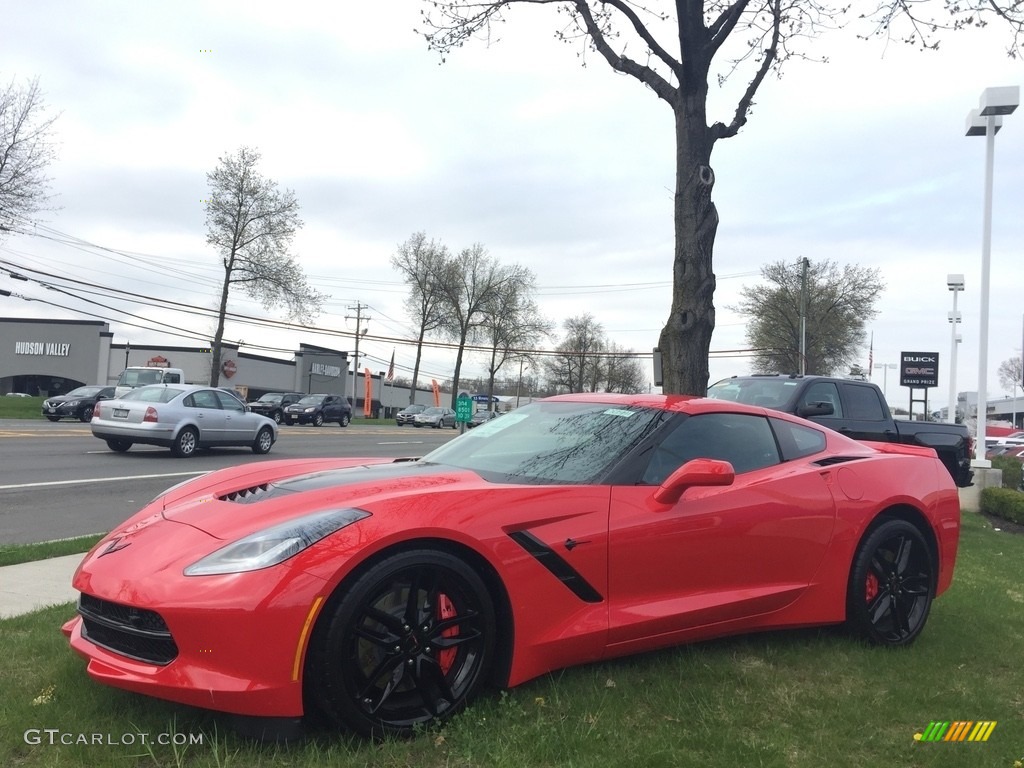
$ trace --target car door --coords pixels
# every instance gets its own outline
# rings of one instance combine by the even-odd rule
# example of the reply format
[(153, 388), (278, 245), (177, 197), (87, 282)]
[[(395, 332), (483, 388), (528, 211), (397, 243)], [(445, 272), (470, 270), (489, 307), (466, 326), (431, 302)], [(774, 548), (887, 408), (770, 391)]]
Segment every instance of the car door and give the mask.
[(872, 385), (853, 382), (842, 382), (839, 386), (845, 417), (845, 421), (839, 431), (855, 440), (898, 441), (898, 436), (892, 428), (891, 420), (887, 418), (887, 410), (882, 403), (880, 390)]
[(222, 408), (218, 393), (211, 389), (205, 389), (196, 391), (185, 397), (183, 401), (187, 416), (198, 426), (200, 433), (200, 442), (206, 445), (222, 444), (226, 439), (226, 414)]
[(255, 415), (247, 412), (243, 404), (236, 398), (226, 392), (215, 392), (224, 415), (224, 429), (221, 443), (246, 444), (253, 442), (255, 436), (255, 424), (257, 420)]
[[(655, 448), (639, 485), (613, 487), (609, 539), (610, 644), (624, 648), (653, 636), (678, 634), (680, 638), (700, 627), (779, 610), (796, 600), (811, 584), (829, 542), (835, 520), (835, 506), (822, 470), (806, 461), (782, 462), (779, 446), (767, 417), (732, 413), (713, 413), (689, 416)], [(690, 487), (674, 505), (659, 504), (652, 499), (654, 489), (680, 465), (700, 457), (731, 461), (737, 473), (730, 487)], [(812, 429), (820, 437), (818, 451), (824, 448), (824, 435)]]

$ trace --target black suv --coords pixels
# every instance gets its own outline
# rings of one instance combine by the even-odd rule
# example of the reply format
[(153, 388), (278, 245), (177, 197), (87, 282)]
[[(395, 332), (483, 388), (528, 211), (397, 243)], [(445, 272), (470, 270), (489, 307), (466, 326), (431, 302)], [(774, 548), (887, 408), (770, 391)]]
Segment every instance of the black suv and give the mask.
[(89, 422), (92, 418), (95, 405), (98, 400), (114, 398), (114, 386), (84, 386), (79, 387), (64, 395), (50, 397), (43, 402), (41, 412), (49, 420), (55, 422), (63, 418), (76, 418), (83, 422)]
[(312, 424), (317, 427), (321, 426), (326, 422), (338, 422), (340, 426), (345, 427), (350, 423), (352, 415), (352, 408), (347, 399), (338, 395), (322, 394), (312, 394), (304, 396), (297, 402), (284, 408), (284, 420), (286, 424)]
[(284, 421), (284, 413), (287, 406), (297, 402), (306, 395), (302, 393), (291, 392), (285, 393), (268, 393), (263, 395), (257, 400), (247, 404), (251, 411), (272, 418), (278, 425)]

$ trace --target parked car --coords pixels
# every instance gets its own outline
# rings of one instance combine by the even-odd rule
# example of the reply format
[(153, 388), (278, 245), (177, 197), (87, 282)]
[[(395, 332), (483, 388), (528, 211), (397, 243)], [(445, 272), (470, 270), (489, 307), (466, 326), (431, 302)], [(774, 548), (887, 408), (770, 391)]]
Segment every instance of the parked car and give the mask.
[(284, 412), (286, 407), (299, 401), (304, 395), (303, 393), (289, 392), (265, 393), (258, 400), (247, 403), (251, 411), (272, 418), (278, 425), (284, 421)]
[(116, 452), (126, 452), (136, 443), (169, 447), (177, 457), (191, 457), (197, 449), (218, 446), (249, 446), (255, 454), (267, 454), (277, 438), (277, 425), (267, 417), (246, 411), (245, 406), (237, 397), (220, 389), (196, 385), (176, 385), (171, 384), (135, 388), (119, 398), (96, 403), (91, 424), (93, 435), (106, 441), (109, 448)]
[(321, 426), (326, 422), (338, 422), (341, 427), (347, 427), (351, 421), (352, 415), (352, 409), (347, 399), (338, 395), (324, 394), (312, 394), (304, 396), (296, 402), (284, 408), (284, 423), (289, 424), (311, 424), (317, 427)]
[(79, 613), (62, 628), (94, 681), (183, 704), (266, 718), (267, 727), (321, 717), (339, 728), (373, 736), (407, 734), (457, 714), (484, 686), (513, 687), (563, 667), (742, 632), (838, 623), (875, 646), (908, 646), (923, 632), (932, 601), (951, 585), (961, 529), (958, 491), (932, 451), (896, 444), (866, 445), (795, 416), (720, 400), (598, 393), (559, 396), (527, 405), (501, 418), (502, 428), (469, 431), (418, 459), (322, 458), (267, 462), (221, 469), (175, 486), (105, 537), (84, 559), (73, 578)]
[(923, 446), (935, 450), (957, 485), (963, 487), (972, 485), (973, 472), (971, 468), (973, 439), (966, 425), (923, 421), (897, 420), (893, 419), (881, 389), (871, 382), (809, 375), (777, 375), (736, 376), (717, 382), (708, 389), (708, 397), (769, 408), (797, 415), (844, 434), (856, 440), (888, 442)]
[(400, 427), (408, 424), (412, 424), (415, 415), (421, 413), (426, 410), (427, 406), (418, 404), (414, 404), (406, 407), (396, 414), (396, 424)]
[(49, 420), (55, 422), (63, 418), (73, 418), (85, 422), (91, 421), (95, 404), (99, 400), (114, 398), (115, 387), (111, 386), (103, 386), (97, 385), (79, 387), (66, 394), (48, 398), (42, 403), (41, 412)]
[(467, 429), (471, 429), (499, 416), (500, 414), (494, 411), (481, 410), (475, 412), (470, 420), (466, 424)]
[(430, 426), (434, 428), (439, 428), (447, 426), (457, 427), (455, 411), (449, 408), (437, 407), (431, 407), (413, 416), (413, 426), (417, 427)]

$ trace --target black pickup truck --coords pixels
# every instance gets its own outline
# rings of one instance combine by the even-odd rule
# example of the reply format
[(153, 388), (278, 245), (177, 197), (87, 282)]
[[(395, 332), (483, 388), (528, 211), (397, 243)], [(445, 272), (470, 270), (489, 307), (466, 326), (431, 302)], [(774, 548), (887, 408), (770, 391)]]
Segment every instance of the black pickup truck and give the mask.
[(871, 382), (818, 376), (802, 376), (777, 374), (733, 377), (719, 381), (709, 388), (708, 397), (734, 401), (773, 409), (800, 416), (858, 440), (901, 443), (932, 448), (949, 471), (957, 486), (964, 487), (972, 484), (973, 473), (971, 469), (972, 437), (965, 425), (924, 421), (894, 420), (879, 387)]

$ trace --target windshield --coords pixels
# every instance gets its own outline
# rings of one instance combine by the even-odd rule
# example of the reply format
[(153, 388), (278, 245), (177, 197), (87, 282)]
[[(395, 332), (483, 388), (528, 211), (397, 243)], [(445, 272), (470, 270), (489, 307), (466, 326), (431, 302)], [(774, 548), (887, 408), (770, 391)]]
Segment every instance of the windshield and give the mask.
[(276, 403), (280, 402), (283, 398), (283, 394), (265, 394), (258, 399), (258, 402), (267, 403)]
[(160, 383), (162, 380), (162, 371), (158, 370), (149, 370), (127, 369), (119, 376), (118, 385), (134, 387)]
[(181, 390), (169, 388), (166, 385), (162, 386), (153, 386), (137, 388), (132, 390), (121, 397), (121, 400), (167, 403), (182, 393)]
[(98, 393), (103, 387), (83, 386), (73, 390), (66, 395), (69, 397), (89, 397)]
[(735, 378), (722, 380), (709, 387), (707, 394), (708, 398), (725, 400), (763, 407), (778, 409), (786, 405), (796, 392), (800, 382), (794, 379), (770, 377), (762, 378), (740, 379)]
[(657, 409), (615, 406), (599, 403), (539, 402), (522, 407), (498, 419), (490, 420), (423, 457), (422, 462), (444, 464), (477, 472), (486, 479), (504, 482), (582, 484), (599, 482), (606, 471), (663, 422), (667, 414)]
[(324, 399), (326, 395), (309, 395), (300, 399), (298, 402), (299, 405), (315, 405), (321, 403)]

